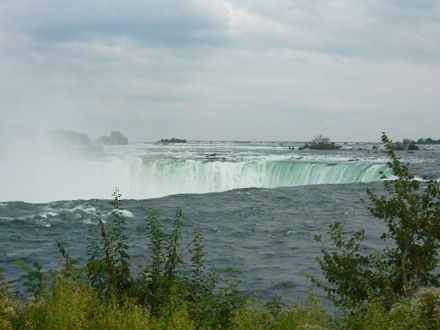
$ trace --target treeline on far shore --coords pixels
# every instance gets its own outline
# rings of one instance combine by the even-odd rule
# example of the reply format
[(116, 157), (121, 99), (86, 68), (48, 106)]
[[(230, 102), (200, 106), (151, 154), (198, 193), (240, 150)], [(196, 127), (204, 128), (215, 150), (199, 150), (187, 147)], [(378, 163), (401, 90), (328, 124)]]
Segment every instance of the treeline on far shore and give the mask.
[(436, 140), (435, 140), (431, 138), (420, 138), (417, 140), (417, 144), (440, 144), (440, 139)]

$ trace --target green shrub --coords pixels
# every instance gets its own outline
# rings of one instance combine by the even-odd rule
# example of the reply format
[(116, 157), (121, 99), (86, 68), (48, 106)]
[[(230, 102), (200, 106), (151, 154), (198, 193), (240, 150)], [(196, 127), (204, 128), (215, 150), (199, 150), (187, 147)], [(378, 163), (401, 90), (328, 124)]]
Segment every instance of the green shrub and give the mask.
[(13, 329), (14, 325), (17, 321), (18, 315), (20, 311), (20, 302), (14, 299), (14, 295), (9, 286), (6, 282), (2, 274), (3, 270), (4, 269), (0, 268), (0, 329), (4, 329), (6, 330)]
[(346, 315), (340, 322), (344, 328), (357, 329), (369, 329), (373, 330), (380, 329), (405, 329), (434, 330), (440, 328), (440, 288), (423, 288), (419, 290), (411, 297), (402, 300), (392, 305), (389, 310), (380, 300), (373, 300), (367, 304), (363, 313), (351, 314)]
[(37, 261), (33, 262), (32, 267), (27, 266), (23, 261), (17, 260), (13, 262), (25, 273), (19, 277), (24, 281), (23, 285), (26, 289), (25, 293), (30, 295), (34, 297), (38, 297), (44, 290), (47, 284), (47, 280), (46, 275), (42, 270), (41, 264)]
[(153, 320), (152, 325), (152, 329), (163, 330), (163, 329), (172, 330), (194, 330), (200, 328), (195, 326), (195, 321), (191, 319), (188, 309), (187, 303), (181, 301), (177, 300), (168, 300), (167, 305), (162, 305), (161, 309), (157, 316)]
[(284, 306), (277, 301), (273, 301), (260, 306), (256, 306), (256, 302), (248, 300), (248, 304), (235, 310), (231, 328), (234, 329), (314, 329), (328, 329), (330, 325), (330, 320), (325, 310), (319, 307), (317, 297), (311, 293), (305, 301), (299, 301), (288, 308)]
[(32, 297), (23, 308), (20, 317), (20, 325), (27, 329), (83, 329), (95, 306), (96, 295), (87, 283), (82, 278), (67, 277), (62, 273), (55, 273), (53, 276), (53, 283), (40, 293), (38, 297)]
[(206, 268), (203, 261), (204, 253), (203, 238), (200, 228), (196, 227), (193, 233), (193, 238), (185, 253), (180, 244), (183, 213), (181, 209), (177, 209), (170, 234), (165, 231), (156, 211), (149, 212), (146, 219), (147, 242), (145, 257), (135, 265), (129, 250), (126, 224), (122, 210), (121, 196), (116, 188), (114, 194), (112, 220), (107, 226), (100, 220), (97, 227), (91, 228), (87, 250), (88, 259), (85, 266), (78, 268), (76, 260), (71, 258), (58, 240), (57, 245), (65, 263), (60, 271), (45, 273), (37, 261), (30, 267), (19, 261), (15, 262), (25, 273), (21, 276), (30, 299), (21, 306), (12, 305), (2, 289), (0, 317), (1, 328), (15, 327), (31, 329), (49, 328), (66, 329), (85, 328), (101, 329), (114, 328), (140, 329), (147, 327), (161, 329), (224, 328), (229, 326), (233, 311), (244, 304), (245, 299), (238, 290), (238, 271), (227, 268), (222, 279), (212, 268)]
[[(396, 302), (411, 295), (419, 288), (427, 286), (438, 286), (440, 276), (435, 270), (438, 265), (438, 250), (440, 246), (440, 191), (438, 182), (424, 178), (422, 183), (409, 171), (409, 165), (403, 165), (394, 152), (391, 141), (383, 133), (382, 140), (390, 157), (388, 165), (396, 178), (389, 179), (382, 173), (386, 196), (378, 196), (368, 187), (367, 192), (370, 202), (368, 208), (373, 216), (383, 220), (388, 230), (381, 235), (385, 247), (381, 253), (373, 254), (367, 253), (361, 244), (365, 238), (365, 230), (360, 230), (354, 233), (350, 239), (345, 239), (342, 226), (338, 223), (331, 225), (328, 233), (331, 241), (335, 248), (331, 253), (324, 247), (318, 262), (328, 283), (319, 282), (312, 278), (318, 285), (323, 287), (339, 307), (354, 311), (364, 310), (373, 301), (380, 301), (388, 309)], [(322, 241), (321, 236), (315, 236), (316, 241)]]
[(113, 204), (114, 209), (112, 212), (113, 221), (111, 222), (109, 234), (102, 220), (99, 220), (100, 236), (100, 241), (93, 231), (89, 239), (88, 252), (89, 259), (86, 268), (88, 277), (92, 286), (101, 293), (103, 297), (109, 298), (115, 296), (122, 299), (133, 290), (134, 282), (130, 272), (131, 261), (131, 257), (129, 253), (129, 248), (127, 244), (126, 227), (125, 219), (122, 215), (122, 208), (119, 191), (115, 188)]
[(393, 328), (421, 329), (440, 329), (440, 288), (436, 287), (432, 287), (430, 288), (422, 288), (412, 297), (400, 303), (395, 304), (390, 311), (390, 326)]
[[(103, 304), (107, 301), (123, 304), (127, 299), (148, 309), (153, 319), (159, 319), (166, 309), (175, 305), (185, 306), (184, 310), (179, 309), (179, 315), (187, 314), (197, 327), (223, 327), (227, 325), (234, 309), (243, 304), (244, 300), (238, 289), (238, 271), (231, 269), (225, 269), (224, 284), (212, 268), (205, 268), (203, 260), (204, 255), (203, 238), (200, 228), (196, 227), (193, 233), (193, 238), (185, 254), (180, 246), (181, 232), (183, 213), (181, 209), (177, 209), (170, 234), (165, 231), (156, 211), (149, 212), (146, 219), (147, 242), (144, 260), (139, 262), (136, 267), (132, 263), (132, 258), (128, 248), (125, 220), (122, 214), (122, 205), (119, 192), (115, 189), (113, 204), (112, 220), (107, 228), (103, 221), (99, 221), (99, 235), (92, 229), (89, 236), (88, 253), (89, 258), (85, 269), (85, 273), (91, 286), (103, 300)], [(62, 254), (66, 261), (66, 269), (75, 270), (71, 260), (60, 244), (58, 243)]]
[(105, 301), (102, 301), (97, 305), (92, 317), (87, 322), (84, 329), (107, 330), (108, 329), (126, 329), (135, 330), (152, 329), (150, 314), (149, 310), (134, 302), (127, 299), (119, 302), (116, 298), (111, 298)]

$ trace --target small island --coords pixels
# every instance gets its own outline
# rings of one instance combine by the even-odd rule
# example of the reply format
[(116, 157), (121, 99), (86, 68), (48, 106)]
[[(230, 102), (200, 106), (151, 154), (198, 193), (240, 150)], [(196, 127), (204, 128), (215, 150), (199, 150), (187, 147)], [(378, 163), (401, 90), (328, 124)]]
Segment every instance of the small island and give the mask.
[(342, 147), (338, 146), (328, 138), (321, 135), (317, 135), (319, 136), (315, 136), (313, 140), (308, 143), (304, 143), (306, 144), (301, 148), (303, 149), (324, 150), (336, 150), (341, 148)]
[(188, 142), (184, 139), (177, 139), (173, 137), (174, 138), (168, 139), (162, 139), (159, 141), (157, 142), (160, 143), (166, 144), (173, 143), (186, 143)]

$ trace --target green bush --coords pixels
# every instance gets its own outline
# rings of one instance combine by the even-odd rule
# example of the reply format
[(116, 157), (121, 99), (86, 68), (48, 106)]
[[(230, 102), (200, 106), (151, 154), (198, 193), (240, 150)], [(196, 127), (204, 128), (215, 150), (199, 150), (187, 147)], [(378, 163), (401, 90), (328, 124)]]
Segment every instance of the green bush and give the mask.
[(407, 329), (430, 330), (435, 330), (440, 328), (440, 288), (430, 287), (432, 288), (423, 288), (419, 290), (411, 297), (402, 300), (392, 305), (389, 310), (380, 300), (373, 300), (367, 304), (363, 313), (347, 315), (341, 320), (339, 320), (343, 327), (353, 329), (370, 329), (374, 330), (381, 329)]
[(330, 326), (330, 319), (325, 310), (319, 307), (317, 297), (311, 293), (305, 301), (299, 301), (288, 308), (276, 301), (269, 302), (259, 307), (258, 303), (251, 300), (245, 306), (235, 310), (231, 328), (234, 329), (314, 329), (328, 329)]
[[(438, 250), (440, 246), (440, 196), (439, 183), (434, 180), (419, 180), (409, 171), (409, 165), (402, 164), (394, 152), (391, 141), (383, 133), (382, 140), (390, 157), (388, 164), (395, 178), (389, 178), (382, 173), (383, 182), (387, 195), (378, 197), (369, 187), (367, 191), (369, 201), (368, 208), (373, 216), (383, 220), (388, 230), (381, 235), (385, 247), (381, 253), (371, 254), (367, 253), (361, 244), (365, 238), (365, 230), (356, 231), (348, 240), (344, 238), (343, 229), (339, 223), (330, 225), (328, 234), (335, 249), (331, 252), (324, 247), (318, 262), (328, 283), (318, 282), (312, 277), (334, 300), (337, 305), (349, 310), (361, 310), (373, 301), (379, 300), (388, 310), (395, 303), (401, 299), (412, 296), (417, 289), (428, 286), (438, 286), (440, 276), (435, 270), (438, 265)], [(322, 241), (321, 236), (315, 236), (316, 241)]]
[[(84, 269), (87, 281), (102, 300), (102, 304), (115, 301), (122, 305), (128, 300), (149, 310), (151, 317), (158, 320), (172, 306), (185, 306), (177, 312), (182, 316), (187, 314), (197, 327), (223, 327), (227, 325), (234, 309), (244, 304), (244, 299), (238, 289), (238, 271), (231, 269), (226, 269), (223, 283), (213, 269), (204, 267), (204, 254), (203, 237), (199, 227), (195, 228), (191, 243), (186, 251), (182, 250), (180, 244), (183, 213), (181, 209), (177, 209), (170, 234), (165, 231), (156, 211), (152, 211), (146, 216), (147, 247), (144, 260), (134, 266), (127, 242), (126, 225), (122, 210), (121, 196), (116, 188), (114, 194), (112, 220), (107, 227), (101, 220), (98, 225), (99, 233), (91, 229), (88, 247), (88, 261)], [(73, 270), (75, 265), (59, 243), (60, 250), (66, 262), (66, 269)]]
[(53, 283), (40, 293), (38, 297), (32, 297), (21, 313), (19, 324), (26, 329), (79, 329), (84, 328), (95, 306), (96, 295), (82, 278), (67, 277), (61, 273), (57, 273), (53, 275)]
[(423, 288), (416, 292), (412, 299), (407, 299), (400, 303), (395, 304), (390, 311), (390, 327), (394, 328), (421, 329), (440, 329), (440, 288), (433, 288)]
[(9, 286), (6, 282), (2, 274), (3, 270), (4, 269), (0, 268), (0, 329), (6, 329), (4, 330), (14, 329), (13, 324), (14, 325), (18, 318), (18, 313), (20, 309), (20, 302), (14, 299), (14, 295)]
[(281, 303), (273, 302), (259, 308), (238, 290), (240, 272), (229, 267), (220, 275), (204, 265), (204, 254), (203, 237), (199, 227), (194, 228), (192, 241), (184, 252), (180, 243), (183, 212), (177, 209), (170, 234), (165, 231), (156, 211), (149, 212), (146, 218), (147, 239), (145, 260), (133, 265), (127, 244), (128, 238), (119, 191), (114, 192), (112, 219), (107, 225), (102, 221), (89, 231), (88, 260), (84, 267), (78, 267), (76, 259), (71, 259), (60, 242), (56, 242), (65, 262), (61, 270), (44, 273), (40, 264), (36, 262), (30, 267), (22, 263), (18, 263), (24, 273), (22, 277), (26, 289), (31, 296), (29, 300), (13, 304), (3, 294), (0, 306), (0, 327), (7, 329), (45, 329), (49, 328), (64, 329), (234, 329), (262, 328), (288, 329), (314, 325), (316, 329), (326, 324), (325, 312), (310, 300), (304, 307), (294, 306), (290, 309), (283, 309)]

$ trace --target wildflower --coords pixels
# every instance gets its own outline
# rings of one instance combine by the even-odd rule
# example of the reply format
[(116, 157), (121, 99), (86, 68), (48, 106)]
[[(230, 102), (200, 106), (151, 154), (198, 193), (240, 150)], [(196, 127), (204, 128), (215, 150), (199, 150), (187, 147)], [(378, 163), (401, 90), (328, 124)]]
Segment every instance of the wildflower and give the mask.
[(317, 325), (303, 324), (305, 325), (302, 325), (298, 326), (298, 329), (302, 329), (315, 330), (323, 330), (323, 328)]
[(4, 313), (9, 316), (14, 316), (16, 315), (15, 311), (13, 307), (8, 307), (4, 309)]

